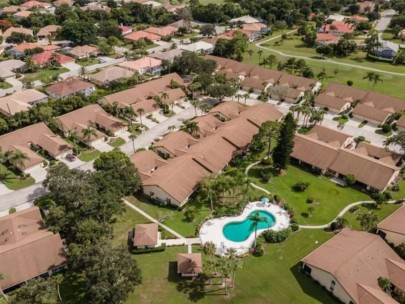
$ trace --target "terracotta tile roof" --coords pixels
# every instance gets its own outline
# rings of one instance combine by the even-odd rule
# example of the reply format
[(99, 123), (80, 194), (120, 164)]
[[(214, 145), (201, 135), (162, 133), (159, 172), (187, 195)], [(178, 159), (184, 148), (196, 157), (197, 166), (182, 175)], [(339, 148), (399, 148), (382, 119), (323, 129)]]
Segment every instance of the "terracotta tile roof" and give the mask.
[(252, 139), (254, 135), (258, 133), (259, 129), (258, 127), (242, 117), (238, 117), (228, 122), (219, 128), (216, 134), (220, 135), (229, 142), (239, 149), (244, 149), (250, 144)]
[(241, 105), (235, 102), (231, 101), (227, 101), (222, 103), (221, 103), (210, 110), (210, 113), (215, 114), (215, 113), (219, 113), (228, 119), (230, 119), (238, 117), (241, 113), (247, 109)]
[(5, 14), (12, 13), (16, 13), (20, 10), (25, 10), (27, 9), (19, 6), (13, 5), (10, 6), (2, 7), (1, 12)]
[(48, 25), (44, 27), (43, 27), (38, 31), (37, 36), (43, 36), (47, 37), (49, 35), (54, 35), (60, 27), (61, 26), (55, 25)]
[[(71, 149), (70, 145), (52, 132), (44, 123), (38, 123), (33, 125), (19, 129), (15, 131), (0, 136), (0, 145), (3, 151), (6, 151), (10, 149), (16, 150), (16, 147), (25, 148), (24, 151), (25, 152), (29, 151), (35, 154), (31, 154), (33, 160), (37, 161), (40, 156), (36, 154), (29, 149), (29, 144), (34, 144), (39, 146), (53, 156), (58, 156), (62, 153), (67, 151)], [(25, 167), (29, 167), (33, 165), (28, 163), (31, 160), (27, 160)]]
[(349, 101), (333, 96), (324, 93), (320, 93), (314, 100), (315, 104), (332, 109), (336, 110), (340, 112), (348, 103), (351, 103)]
[(267, 28), (267, 25), (262, 23), (251, 23), (247, 24), (243, 24), (243, 25), (242, 29), (246, 31), (259, 32), (264, 28)]
[(181, 88), (176, 88), (174, 89), (170, 89), (164, 92), (164, 93), (168, 94), (168, 96), (165, 100), (162, 96), (163, 94), (163, 92), (158, 94), (158, 95), (160, 98), (161, 102), (166, 103), (164, 104), (170, 105), (174, 103), (174, 102), (185, 98), (187, 96)]
[(327, 42), (336, 43), (339, 41), (339, 37), (336, 36), (332, 34), (328, 33), (317, 33), (316, 37), (316, 41), (319, 42), (323, 41)]
[(239, 116), (242, 117), (246, 118), (247, 120), (255, 125), (260, 128), (260, 127), (264, 122), (269, 121), (278, 121), (282, 118), (283, 114), (275, 108), (269, 104), (265, 103), (261, 103), (247, 108), (247, 110), (242, 111)]
[(146, 99), (148, 100), (143, 100), (138, 102), (131, 105), (129, 106), (134, 109), (135, 113), (138, 109), (143, 109), (144, 111), (144, 113), (150, 113), (156, 111), (161, 108), (157, 105), (157, 103), (152, 99)]
[(23, 153), (23, 154), (28, 158), (24, 160), (22, 165), (18, 165), (19, 170), (24, 170), (29, 169), (33, 167), (42, 163), (44, 159), (43, 157), (38, 154), (34, 152), (27, 146), (10, 145), (8, 150), (11, 151), (15, 152), (19, 151)]
[(57, 0), (53, 2), (54, 6), (58, 7), (59, 6), (64, 5), (62, 4), (66, 4), (70, 6), (73, 5), (74, 1), (72, 0)]
[(374, 107), (378, 109), (384, 110), (392, 113), (405, 111), (405, 100), (403, 100), (386, 95), (381, 94), (376, 92), (368, 92), (368, 94), (362, 99), (361, 103)]
[(288, 86), (288, 87), (297, 89), (301, 91), (309, 91), (313, 89), (313, 87), (317, 82), (317, 80), (310, 79), (298, 76), (297, 76), (284, 73), (283, 74), (277, 83), (283, 86)]
[(135, 233), (133, 241), (133, 245), (136, 246), (156, 246), (158, 242), (158, 224), (154, 223), (150, 223), (152, 224), (137, 224), (135, 227)]
[(177, 256), (177, 273), (180, 274), (197, 274), (202, 273), (202, 258), (201, 253), (178, 253)]
[(116, 93), (104, 96), (102, 99), (106, 101), (111, 104), (117, 101), (121, 107), (123, 107), (134, 104), (143, 100), (150, 99), (163, 91), (166, 91), (170, 89), (170, 84), (172, 80), (180, 84), (184, 84), (184, 82), (180, 76), (176, 73), (172, 73), (150, 81), (140, 84), (133, 88), (129, 89)]
[(51, 5), (49, 3), (45, 2), (40, 2), (35, 0), (31, 0), (31, 1), (26, 2), (22, 4), (21, 3), (21, 7), (29, 8), (38, 7), (50, 7)]
[(382, 221), (376, 226), (380, 229), (391, 231), (400, 234), (405, 235), (405, 205), (398, 209), (393, 213)]
[(142, 181), (150, 177), (153, 173), (156, 170), (160, 167), (166, 165), (167, 161), (162, 158), (152, 150), (143, 150), (145, 151), (140, 151), (132, 155), (130, 158), (131, 163), (136, 167), (140, 175)]
[(117, 66), (112, 66), (102, 70), (100, 72), (93, 74), (89, 76), (90, 81), (94, 82), (105, 83), (118, 80), (132, 77), (134, 74), (134, 72)]
[(400, 289), (405, 292), (405, 261), (399, 262), (395, 260), (387, 259), (386, 262), (389, 274), (389, 278), (392, 284), (396, 287)]
[(352, 112), (354, 115), (358, 115), (365, 119), (370, 119), (376, 121), (380, 123), (383, 123), (392, 113), (387, 111), (372, 107), (365, 104), (360, 103), (355, 106)]
[(405, 115), (401, 115), (400, 119), (396, 122), (396, 125), (399, 127), (405, 128)]
[(14, 17), (27, 18), (33, 13), (30, 11), (19, 11), (15, 13), (14, 16)]
[(34, 89), (26, 89), (28, 90), (19, 91), (7, 96), (0, 98), (0, 111), (5, 115), (9, 116), (13, 115), (17, 113), (26, 111), (35, 103), (39, 101), (46, 100), (47, 97), (48, 96)]
[(33, 61), (39, 65), (43, 65), (48, 63), (51, 61), (53, 54), (56, 54), (57, 58), (57, 62), (62, 65), (63, 64), (71, 62), (75, 62), (75, 59), (66, 55), (58, 53), (51, 51), (44, 51), (44, 52), (37, 54), (33, 55), (31, 58)]
[(378, 289), (359, 284), (357, 284), (358, 302), (358, 304), (398, 304), (398, 302), (396, 301), (386, 293), (384, 292), (379, 288)]
[(177, 48), (177, 49), (170, 50), (163, 52), (158, 52), (150, 54), (148, 55), (151, 57), (161, 60), (172, 60), (176, 57), (181, 55), (183, 52), (183, 50)]
[(82, 57), (86, 57), (90, 55), (94, 55), (100, 52), (98, 48), (88, 45), (85, 45), (81, 46), (77, 46), (70, 50), (69, 53), (78, 58)]
[(147, 56), (133, 61), (125, 61), (118, 64), (118, 66), (132, 70), (136, 70), (139, 71), (146, 68), (154, 68), (158, 67), (162, 65), (162, 61), (154, 58), (150, 57)]
[(166, 135), (160, 140), (154, 144), (154, 148), (163, 148), (168, 151), (175, 156), (179, 156), (185, 154), (190, 147), (198, 143), (198, 141), (188, 133), (181, 131), (176, 132), (171, 132)]
[(5, 277), (1, 282), (1, 288), (4, 290), (24, 282), (39, 275), (46, 273), (50, 270), (55, 268), (64, 264), (66, 260), (66, 256), (60, 235), (46, 230), (38, 207), (31, 207), (31, 208), (6, 216), (0, 218), (0, 271)]
[[(92, 104), (79, 109), (55, 118), (56, 121), (60, 128), (66, 132), (79, 129), (86, 128), (91, 123), (95, 123), (108, 130), (114, 132), (125, 127), (125, 124), (120, 120), (111, 115), (106, 112), (97, 104)], [(98, 132), (103, 136), (103, 133)]]
[(33, 36), (33, 31), (30, 29), (22, 28), (10, 27), (4, 32), (2, 36), (4, 40), (10, 36), (11, 36), (12, 33), (21, 33), (27, 35)]
[(330, 167), (331, 170), (346, 176), (351, 174), (355, 176), (356, 180), (379, 190), (384, 190), (396, 172), (398, 172), (400, 168), (385, 163), (365, 155), (360, 154), (354, 151), (345, 149), (340, 149), (337, 156)]
[(178, 30), (178, 28), (174, 27), (169, 25), (161, 28), (154, 27), (150, 27), (144, 30), (145, 32), (149, 33), (163, 37), (169, 36), (177, 32)]
[(387, 148), (377, 146), (364, 142), (360, 142), (355, 149), (356, 153), (366, 155), (379, 160), (383, 162), (393, 166), (397, 165), (400, 161), (402, 156), (401, 155), (391, 151)]
[(308, 133), (306, 136), (310, 137), (317, 140), (338, 148), (342, 147), (343, 145), (351, 135), (341, 132), (335, 130), (324, 126), (319, 125), (315, 125)]
[(307, 264), (332, 274), (354, 301), (359, 304), (359, 298), (357, 284), (363, 285), (376, 290), (380, 290), (378, 283), (378, 277), (389, 277), (388, 270), (386, 264), (386, 259), (402, 262), (401, 258), (390, 248), (380, 236), (365, 232), (351, 230), (347, 228), (341, 232), (306, 256), (302, 261)]
[[(348, 24), (343, 21), (338, 21), (334, 20), (331, 24), (325, 24), (322, 28), (325, 32), (340, 33), (342, 34), (347, 33), (351, 33), (354, 31), (354, 27), (352, 24)], [(332, 26), (336, 27), (334, 28), (336, 29), (331, 29)]]
[(23, 43), (16, 45), (11, 48), (14, 51), (20, 52), (22, 53), (29, 49), (40, 48), (42, 48), (42, 46), (40, 46), (36, 43)]
[(224, 124), (225, 123), (219, 120), (215, 117), (213, 115), (209, 114), (210, 115), (199, 116), (192, 120), (197, 123), (199, 128), (199, 132), (201, 136), (205, 137), (214, 134), (218, 129), (218, 128)]
[(336, 157), (338, 153), (338, 148), (323, 142), (311, 137), (299, 134), (296, 134), (294, 140), (294, 147), (291, 156), (292, 157), (301, 161), (307, 164), (314, 166), (323, 170), (327, 170)]
[(161, 36), (143, 31), (135, 31), (137, 32), (133, 32), (125, 36), (124, 39), (136, 41), (142, 38), (144, 39), (148, 39), (152, 41), (157, 41), (161, 39)]
[(367, 94), (367, 91), (365, 91), (345, 85), (334, 83), (329, 83), (326, 88), (325, 88), (323, 93), (328, 94), (326, 95), (337, 97), (351, 103), (362, 100)]
[(90, 83), (80, 80), (76, 78), (66, 78), (68, 79), (63, 80), (51, 85), (46, 88), (46, 92), (49, 94), (54, 94), (60, 98), (61, 98), (77, 93), (81, 92), (89, 88), (94, 87), (94, 85)]

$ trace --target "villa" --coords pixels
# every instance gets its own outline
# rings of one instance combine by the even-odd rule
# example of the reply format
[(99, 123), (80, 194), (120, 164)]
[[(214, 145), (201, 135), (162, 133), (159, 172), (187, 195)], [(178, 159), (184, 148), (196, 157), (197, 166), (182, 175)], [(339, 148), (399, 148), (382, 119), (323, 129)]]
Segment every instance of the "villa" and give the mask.
[(197, 123), (198, 127), (198, 134), (194, 137), (198, 138), (201, 138), (215, 134), (219, 127), (221, 127), (224, 123), (223, 121), (219, 120), (213, 115), (209, 114), (210, 115), (206, 115), (197, 117), (196, 118), (192, 120)]
[(149, 33), (163, 37), (166, 37), (171, 36), (178, 31), (178, 28), (167, 25), (169, 26), (167, 26), (160, 28), (154, 27), (150, 27), (144, 30), (145, 32)]
[(4, 276), (1, 282), (1, 289), (6, 292), (34, 278), (40, 277), (48, 277), (54, 272), (63, 267), (66, 261), (65, 247), (59, 233), (54, 233), (46, 229), (40, 211), (38, 207), (32, 207), (0, 218), (0, 271)]
[(60, 159), (72, 151), (72, 147), (59, 136), (55, 134), (43, 123), (36, 123), (38, 124), (31, 125), (0, 136), (0, 146), (2, 147), (2, 151), (20, 151), (25, 153), (28, 158), (23, 161), (23, 165), (19, 169), (27, 173), (31, 169), (41, 166), (44, 160), (44, 158), (32, 150), (36, 150), (41, 149), (55, 159)]
[(97, 104), (92, 104), (55, 118), (55, 120), (60, 130), (67, 136), (73, 131), (77, 131), (80, 140), (84, 141), (82, 130), (91, 127), (95, 127), (103, 131), (96, 130), (96, 134), (91, 137), (90, 141), (93, 145), (97, 142), (102, 142), (108, 135), (103, 133), (105, 132), (113, 136), (117, 136), (127, 130), (127, 126), (122, 121), (107, 113)]
[(46, 93), (56, 99), (61, 99), (76, 95), (77, 94), (82, 94), (87, 97), (91, 95), (95, 92), (95, 86), (92, 84), (81, 80), (76, 78), (68, 78), (58, 82), (51, 85), (46, 88)]
[(241, 104), (230, 101), (229, 101), (221, 103), (212, 109), (211, 109), (209, 113), (217, 118), (221, 121), (228, 121), (234, 118), (237, 118), (243, 111), (247, 110), (247, 108), (242, 106)]
[(15, 78), (16, 74), (16, 72), (19, 72), (24, 69), (25, 65), (25, 62), (18, 60), (11, 59), (9, 60), (1, 61), (0, 64), (0, 78), (4, 80), (8, 78)]
[(397, 302), (381, 289), (378, 283), (379, 277), (389, 278), (393, 285), (400, 290), (405, 291), (405, 262), (384, 241), (380, 236), (366, 232), (351, 230), (347, 228), (338, 234), (302, 259), (302, 270), (330, 292), (341, 301), (346, 304), (365, 304), (376, 303), (393, 304)]
[(12, 35), (12, 33), (18, 33), (30, 36), (33, 36), (33, 32), (31, 29), (21, 28), (13, 27), (11, 27), (9, 28), (3, 32), (2, 36), (4, 41), (6, 41), (8, 37)]
[(52, 39), (56, 37), (56, 34), (57, 32), (60, 28), (60, 26), (54, 25), (47, 25), (39, 30), (37, 34), (38, 41), (39, 40), (44, 40), (50, 38)]
[(398, 246), (405, 243), (405, 205), (404, 205), (398, 209), (390, 215), (377, 225), (378, 231), (377, 233), (382, 237), (389, 243), (395, 245), (393, 246)]
[(172, 49), (174, 50), (170, 50), (162, 52), (158, 52), (150, 54), (149, 55), (150, 57), (161, 60), (168, 60), (169, 62), (173, 62), (174, 58), (178, 57), (179, 55), (180, 57), (183, 52), (183, 50), (179, 49)]
[(202, 257), (201, 253), (178, 253), (177, 256), (177, 273), (181, 275), (183, 277), (196, 277), (200, 274), (201, 274), (203, 270), (202, 267)]
[(137, 72), (142, 75), (145, 74), (160, 75), (160, 74), (162, 67), (162, 61), (151, 57), (144, 57), (142, 58), (137, 60), (131, 61), (125, 61), (121, 63), (118, 64), (119, 67), (125, 68), (131, 71)]
[(7, 96), (0, 98), (0, 113), (6, 116), (12, 116), (18, 113), (25, 112), (29, 110), (33, 106), (40, 103), (44, 103), (48, 101), (48, 96), (34, 89), (26, 89), (28, 90), (19, 91)]
[(89, 75), (89, 81), (99, 86), (107, 87), (113, 82), (118, 81), (132, 77), (135, 73), (132, 71), (116, 66), (111, 66), (98, 72), (94, 74)]
[(169, 133), (160, 140), (153, 144), (153, 148), (157, 153), (159, 155), (165, 159), (171, 158), (185, 154), (189, 148), (193, 145), (198, 143), (199, 141), (194, 138), (194, 137), (187, 133), (182, 131), (174, 132)]
[(167, 161), (151, 150), (143, 150), (145, 151), (140, 151), (131, 155), (130, 160), (132, 164), (136, 167), (140, 176), (141, 181), (143, 181), (150, 177), (153, 173), (156, 170), (162, 166), (166, 165)]
[(74, 58), (79, 59), (94, 57), (96, 57), (99, 53), (100, 55), (100, 50), (96, 47), (95, 47), (88, 45), (85, 45), (81, 46), (77, 46), (70, 50), (69, 52)]
[(137, 41), (141, 39), (147, 39), (151, 41), (159, 41), (161, 38), (161, 36), (144, 31), (140, 30), (142, 31), (136, 31), (124, 36), (124, 39), (132, 41)]
[(53, 51), (46, 51), (34, 55), (30, 58), (40, 67), (44, 67), (51, 64), (54, 59), (60, 66), (62, 66), (68, 63), (72, 63), (76, 60), (73, 58), (60, 53), (57, 53)]
[(158, 230), (158, 224), (154, 223), (150, 223), (152, 224), (136, 224), (135, 229), (133, 237), (133, 246), (138, 249), (145, 248), (152, 248), (157, 247), (160, 239), (160, 234)]

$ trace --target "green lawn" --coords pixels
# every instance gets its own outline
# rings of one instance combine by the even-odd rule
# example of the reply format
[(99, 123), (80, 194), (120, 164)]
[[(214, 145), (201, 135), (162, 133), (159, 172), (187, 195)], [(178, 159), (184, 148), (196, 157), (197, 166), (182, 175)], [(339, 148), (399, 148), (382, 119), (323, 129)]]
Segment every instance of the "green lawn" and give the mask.
[[(198, 205), (195, 203), (190, 201), (182, 210), (178, 210), (168, 207), (161, 207), (150, 202), (142, 198), (138, 199), (134, 197), (127, 197), (128, 202), (129, 201), (156, 219), (161, 220), (161, 222), (174, 230), (182, 235), (186, 237), (194, 237), (196, 234), (196, 227), (204, 221), (211, 213), (209, 206), (202, 205)], [(188, 210), (192, 210), (194, 212), (195, 218), (193, 222), (187, 222), (185, 219), (184, 212)]]
[(199, 0), (200, 4), (205, 5), (212, 3), (219, 4), (226, 2), (223, 0)]
[(1, 181), (5, 186), (11, 190), (18, 190), (32, 185), (36, 183), (35, 182), (34, 178), (30, 177), (28, 178), (22, 179), (3, 165), (1, 163), (0, 165), (0, 173), (4, 173), (4, 171), (7, 175), (7, 177), (3, 180)]
[(90, 161), (98, 157), (101, 153), (100, 151), (93, 149), (95, 150), (88, 151), (90, 150), (80, 152), (79, 156), (78, 157), (81, 161), (86, 162)]
[(383, 32), (382, 37), (383, 40), (388, 40), (397, 43), (401, 44), (405, 44), (405, 41), (397, 38), (394, 38), (394, 36), (391, 29), (389, 28), (388, 28)]
[(401, 179), (398, 183), (400, 189), (398, 190), (400, 191), (390, 191), (393, 200), (405, 199), (405, 179)]
[(9, 83), (5, 81), (0, 81), (0, 89), (7, 89), (12, 87), (13, 86)]
[[(141, 285), (137, 286), (126, 302), (127, 304), (138, 303), (165, 303), (169, 304), (188, 303), (208, 303), (213, 304), (226, 302), (243, 304), (258, 303), (274, 303), (281, 304), (294, 303), (307, 304), (324, 303), (333, 304), (338, 303), (315, 283), (300, 272), (298, 261), (333, 235), (320, 230), (305, 230), (293, 234), (285, 243), (281, 244), (266, 246), (266, 254), (262, 257), (258, 258), (250, 256), (243, 259), (243, 267), (236, 273), (236, 289), (230, 289), (231, 295), (228, 297), (224, 295), (224, 290), (219, 286), (206, 287), (201, 291), (190, 288), (190, 284), (178, 278), (175, 273), (175, 266), (176, 254), (187, 251), (184, 246), (167, 248), (165, 252), (135, 256), (142, 270), (143, 280)], [(193, 245), (193, 252), (198, 252), (199, 248)]]
[(97, 58), (90, 58), (88, 59), (82, 59), (77, 61), (76, 63), (84, 67), (85, 67), (97, 64), (101, 63), (99, 62), (101, 61)]
[(115, 148), (122, 146), (124, 143), (125, 145), (125, 140), (122, 138), (119, 137), (117, 138), (112, 142), (109, 143), (109, 145)]
[[(276, 176), (271, 179), (269, 183), (264, 184), (259, 180), (255, 178), (257, 184), (267, 189), (273, 194), (278, 194), (282, 200), (294, 209), (295, 217), (300, 224), (310, 224), (312, 225), (325, 224), (333, 220), (342, 209), (350, 203), (365, 200), (370, 200), (369, 196), (352, 188), (344, 188), (332, 182), (327, 178), (322, 176), (317, 176), (298, 167), (291, 165), (284, 175)], [(293, 192), (292, 187), (298, 182), (306, 182), (311, 183), (305, 192)], [(250, 171), (250, 176), (254, 177), (258, 175), (258, 168), (256, 167)], [(308, 207), (310, 206), (314, 208), (312, 216), (308, 216)], [(315, 199), (316, 203), (308, 204), (306, 200), (310, 198)]]
[(378, 208), (377, 209), (375, 205), (370, 205), (366, 204), (366, 205), (359, 206), (359, 209), (353, 213), (350, 212), (350, 211), (346, 213), (343, 217), (347, 219), (349, 222), (349, 226), (350, 226), (354, 229), (360, 230), (361, 228), (359, 223), (356, 219), (357, 216), (362, 213), (374, 212), (378, 217), (379, 222), (383, 220), (401, 206), (401, 204), (383, 204)]
[[(405, 80), (405, 76), (400, 76), (383, 73), (379, 73), (383, 82), (373, 86), (366, 80), (362, 78), (369, 72), (358, 68), (343, 66), (338, 64), (330, 63), (326, 60), (306, 60), (307, 65), (313, 70), (315, 75), (316, 75), (324, 69), (328, 77), (323, 82), (324, 87), (330, 82), (334, 82), (344, 84), (349, 80), (353, 81), (353, 87), (366, 90), (372, 89), (374, 91), (393, 96), (405, 99), (405, 90), (399, 90), (398, 88), (402, 87)], [(257, 52), (261, 50), (263, 52), (261, 56), (262, 59), (270, 55), (275, 55), (279, 61), (284, 62), (289, 58), (278, 55), (271, 51), (259, 48), (253, 44), (248, 47), (254, 51), (252, 58), (246, 53), (244, 56), (244, 61), (249, 63), (258, 64), (259, 62), (259, 56)], [(355, 60), (354, 57), (351, 59), (347, 59), (350, 63), (360, 65), (366, 65), (381, 69), (382, 64), (387, 69), (399, 72), (405, 72), (405, 66), (394, 66), (387, 63), (377, 62), (373, 62), (363, 59), (359, 59)], [(299, 48), (298, 55), (302, 51), (304, 51), (304, 48)], [(272, 67), (276, 70), (276, 65)]]
[(41, 82), (45, 83), (49, 83), (53, 81), (53, 78), (57, 76), (62, 73), (64, 73), (70, 71), (66, 68), (60, 67), (62, 68), (52, 69), (45, 68), (36, 73), (29, 73), (25, 74), (24, 78), (24, 82), (29, 82), (37, 80), (43, 81)]

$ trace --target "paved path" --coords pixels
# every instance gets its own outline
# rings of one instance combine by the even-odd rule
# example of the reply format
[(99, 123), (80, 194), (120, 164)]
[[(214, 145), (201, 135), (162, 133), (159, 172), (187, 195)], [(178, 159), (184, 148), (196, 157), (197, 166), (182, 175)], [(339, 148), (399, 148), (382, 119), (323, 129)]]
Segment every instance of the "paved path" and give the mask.
[(155, 223), (156, 223), (164, 229), (180, 239), (184, 239), (185, 240), (186, 238), (170, 228), (160, 222), (145, 212), (141, 209), (137, 207), (128, 201), (124, 199), (123, 198), (123, 202), (129, 207), (142, 215), (152, 222)]
[[(255, 45), (260, 48), (269, 51), (276, 53), (281, 56), (286, 57), (293, 57), (306, 60), (313, 61), (322, 62), (322, 60), (311, 58), (311, 57), (296, 55), (287, 54), (283, 52), (267, 47), (263, 46), (263, 44), (281, 37), (281, 35), (276, 36), (257, 43)], [(335, 61), (331, 59), (328, 59), (323, 61), (334, 64), (342, 66), (352, 67), (357, 69), (361, 69), (371, 71), (388, 74), (393, 75), (401, 76), (405, 76), (405, 73), (391, 72), (389, 71), (372, 68), (359, 65), (352, 64)], [(296, 30), (293, 30), (288, 32), (285, 34), (290, 34), (296, 32)]]
[(176, 246), (187, 245), (187, 246), (195, 244), (201, 244), (201, 240), (198, 238), (180, 238), (176, 239), (166, 239), (160, 240), (161, 245), (162, 244), (166, 244), (166, 246)]

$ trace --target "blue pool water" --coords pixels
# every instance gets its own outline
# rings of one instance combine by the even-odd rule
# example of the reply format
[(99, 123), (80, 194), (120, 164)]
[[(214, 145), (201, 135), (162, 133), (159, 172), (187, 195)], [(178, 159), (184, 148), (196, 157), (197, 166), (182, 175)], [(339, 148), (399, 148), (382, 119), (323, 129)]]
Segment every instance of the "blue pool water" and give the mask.
[(223, 233), (226, 238), (227, 239), (234, 242), (240, 242), (244, 241), (249, 238), (250, 234), (254, 233), (254, 228), (251, 226), (253, 222), (252, 220), (248, 219), (249, 216), (254, 215), (258, 212), (260, 216), (266, 218), (268, 222), (259, 222), (257, 230), (271, 228), (275, 223), (275, 217), (270, 213), (266, 211), (258, 210), (260, 211), (252, 211), (246, 219), (242, 221), (236, 222), (231, 222), (225, 225), (223, 229)]

